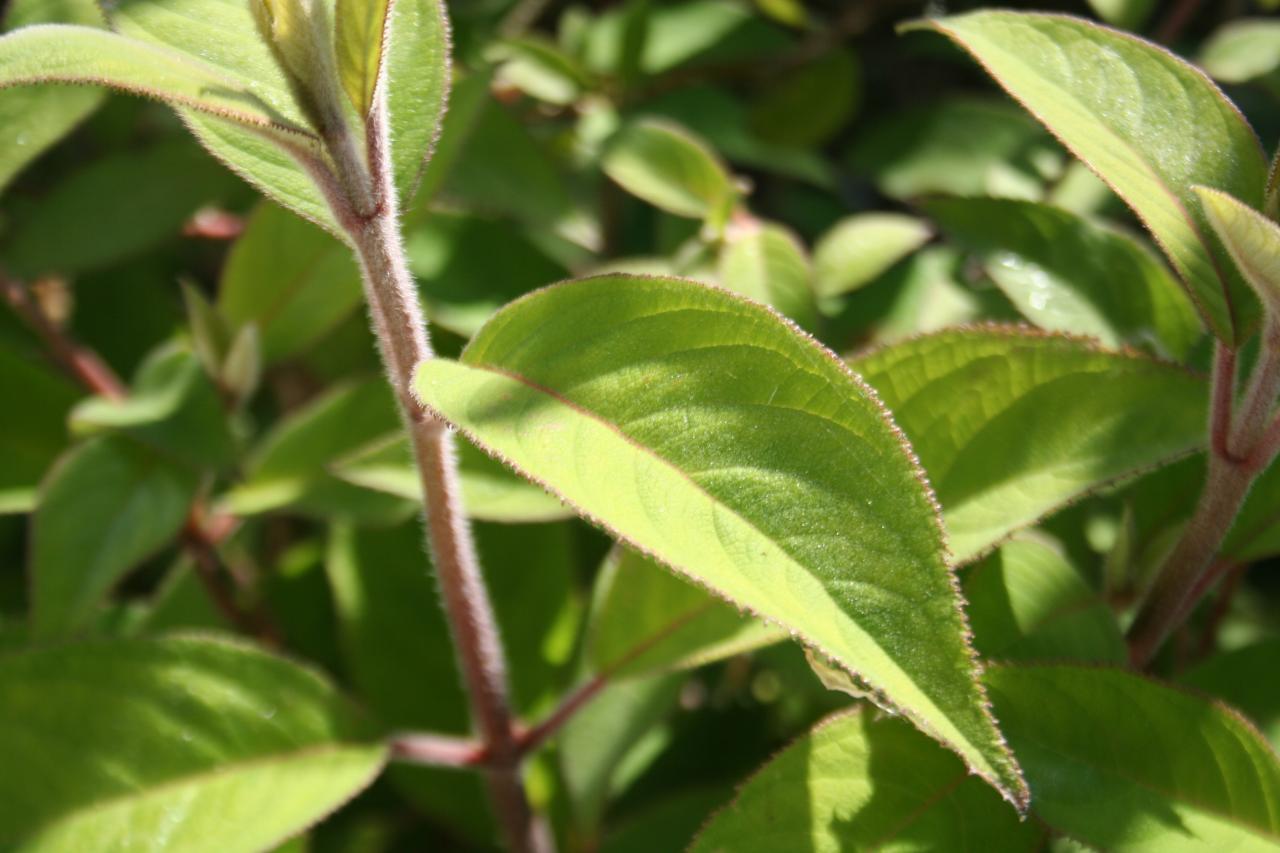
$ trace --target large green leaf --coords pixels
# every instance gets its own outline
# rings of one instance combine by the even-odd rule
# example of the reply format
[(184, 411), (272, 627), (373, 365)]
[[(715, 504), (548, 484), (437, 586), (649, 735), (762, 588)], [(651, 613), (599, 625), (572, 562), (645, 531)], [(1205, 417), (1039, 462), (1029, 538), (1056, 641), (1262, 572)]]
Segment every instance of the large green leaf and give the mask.
[(236, 241), (223, 266), (218, 293), (218, 308), (235, 327), (254, 322), (260, 331), (264, 359), (270, 363), (298, 353), (328, 333), (357, 308), (362, 297), (359, 271), (347, 247), (327, 234), (276, 205), (263, 202), (251, 216), (241, 237)]
[(989, 73), (1115, 190), (1151, 230), (1183, 278), (1210, 328), (1230, 345), (1240, 343), (1252, 332), (1257, 320), (1256, 303), (1213, 240), (1190, 188), (1197, 184), (1224, 190), (1254, 206), (1261, 206), (1267, 166), (1256, 136), (1239, 112), (1202, 72), (1162, 49), (1133, 36), (1065, 16), (994, 11), (982, 11), (923, 23), (951, 37), (978, 59)]
[(592, 670), (614, 677), (669, 671), (698, 666), (784, 639), (784, 633), (746, 615), (695, 586), (671, 574), (660, 565), (634, 551), (619, 547), (610, 552), (597, 581), (590, 624), (585, 641), (585, 656)]
[(1000, 666), (985, 677), (1005, 733), (1027, 773), (1035, 813), (1051, 827), (1099, 849), (1111, 851), (1272, 850), (1280, 843), (1280, 759), (1256, 730), (1230, 709), (1119, 670), (1071, 666)]
[(1013, 327), (988, 327), (944, 331), (880, 350), (855, 360), (852, 366), (876, 388), (912, 444), (941, 501), (953, 554), (962, 563), (982, 554), (1008, 535), (1084, 494), (1114, 480), (1167, 463), (1200, 447), (1206, 439), (1206, 383), (1183, 369), (1129, 352), (1111, 352), (1084, 340)]
[(271, 848), (329, 814), (369, 784), (383, 766), (385, 751), (347, 703), (314, 672), (251, 648), (210, 638), (176, 637), (61, 646), (0, 657), (0, 703), (5, 717), (0, 742), (0, 846), (35, 851), (124, 850), (247, 852)]
[(502, 310), (478, 333), (458, 363), (440, 358), (421, 365), (414, 384), (422, 400), (476, 441), (617, 534), (720, 596), (775, 622), (861, 676), (920, 725), (962, 755), (968, 764), (1018, 801), (1021, 784), (974, 684), (974, 668), (929, 493), (902, 442), (869, 390), (829, 353), (794, 331), (767, 308), (689, 281), (602, 276), (546, 288)]
[(1141, 243), (1127, 235), (1067, 211), (1037, 202), (984, 198), (940, 198), (925, 202), (925, 210), (955, 239), (979, 253), (987, 273), (1027, 318), (1044, 329), (1095, 336), (1110, 347), (1132, 342), (1154, 344), (1178, 358), (1185, 358), (1203, 330), (1193, 305), (1167, 268)]
[(96, 606), (115, 583), (135, 565), (167, 543), (180, 529), (196, 490), (196, 474), (178, 467), (121, 437), (97, 437), (73, 449), (58, 462), (42, 484), (33, 524), (30, 564), (32, 630), (39, 637), (62, 635), (83, 627), (92, 617)]
[(1068, 560), (1059, 545), (1046, 537), (1022, 534), (967, 571), (962, 581), (977, 650), (986, 658), (998, 660), (1076, 660), (1123, 664), (1127, 657), (1123, 636), (1108, 606)]
[(1017, 813), (982, 783), (968, 774), (962, 763), (898, 719), (878, 718), (866, 708), (826, 719), (769, 762), (742, 786), (732, 803), (712, 818), (690, 847), (691, 853), (738, 853), (795, 850), (829, 853), (851, 850), (875, 850), (1030, 851), (1040, 849), (1044, 832), (1033, 823), (1020, 821)]

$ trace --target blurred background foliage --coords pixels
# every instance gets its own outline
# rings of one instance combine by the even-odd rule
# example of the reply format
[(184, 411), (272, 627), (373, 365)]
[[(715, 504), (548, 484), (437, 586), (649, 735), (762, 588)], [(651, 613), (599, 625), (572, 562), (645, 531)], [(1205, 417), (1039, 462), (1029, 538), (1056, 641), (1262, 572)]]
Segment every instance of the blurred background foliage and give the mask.
[[(319, 228), (267, 202), (210, 158), (162, 105), (80, 87), (0, 91), (0, 649), (71, 634), (136, 634), (192, 626), (249, 631), (327, 669), (390, 727), (466, 732), (466, 709), (414, 514), (417, 486), (364, 318), (357, 271), (345, 247)], [(445, 127), (404, 221), (407, 248), (440, 351), (453, 355), (498, 306), (564, 277), (607, 271), (677, 274), (720, 284), (775, 306), (840, 354), (950, 325), (997, 320), (1085, 334), (1205, 369), (1209, 351), (1199, 320), (1168, 269), (1118, 199), (943, 39), (894, 33), (903, 20), (982, 4), (910, 0), (627, 0), (623, 2), (468, 0), (451, 3), (456, 77)], [(677, 850), (755, 767), (848, 696), (825, 689), (799, 650), (722, 606), (696, 632), (666, 636), (679, 615), (708, 606), (701, 594), (609, 542), (550, 498), (464, 446), (465, 495), (505, 633), (520, 711), (536, 719), (571, 685), (613, 666), (637, 637), (668, 637), (624, 669), (531, 768), (531, 790), (571, 849)], [(1094, 640), (1078, 656), (1109, 661), (1124, 653), (1106, 607), (1128, 601), (1192, 507), (1203, 464), (1197, 457), (1058, 512), (1032, 538), (1015, 540), (964, 577), (974, 614), (998, 607), (1031, 564), (1054, 609)], [(1280, 134), (1280, 4), (1274, 0), (1026, 2), (1000, 4), (1088, 15), (1143, 34), (1200, 63), (1240, 106), (1270, 149)], [(1260, 564), (1246, 575), (1237, 570), (1180, 637), (1161, 668), (1211, 693), (1243, 671), (1275, 672), (1280, 580), (1269, 563), (1280, 551), (1280, 473), (1268, 473), (1229, 547), (1230, 560)], [(401, 767), (293, 848), (327, 850), (470, 849), (494, 843), (479, 779), (460, 772)], [(93, 0), (7, 0), (4, 28), (49, 21), (103, 24)], [(1036, 656), (1042, 637), (1014, 620), (979, 640), (982, 652), (1003, 657)], [(1280, 738), (1280, 698), (1261, 689), (1228, 697)]]

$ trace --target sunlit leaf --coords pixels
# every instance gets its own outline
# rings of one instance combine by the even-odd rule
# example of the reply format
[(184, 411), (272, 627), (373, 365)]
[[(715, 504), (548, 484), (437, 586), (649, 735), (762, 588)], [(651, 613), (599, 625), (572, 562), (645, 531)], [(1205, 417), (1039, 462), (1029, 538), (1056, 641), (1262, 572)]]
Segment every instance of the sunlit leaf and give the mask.
[(1245, 340), (1257, 323), (1256, 303), (1213, 240), (1191, 190), (1196, 184), (1226, 191), (1251, 205), (1260, 206), (1267, 168), (1258, 141), (1244, 118), (1201, 71), (1146, 41), (1078, 19), (1046, 14), (982, 11), (960, 16), (930, 20), (920, 25), (946, 34), (975, 56), (990, 74), (1098, 174), (1134, 209), (1172, 260), (1213, 332), (1231, 345)]
[(1280, 68), (1280, 22), (1267, 19), (1238, 19), (1228, 23), (1213, 33), (1203, 45), (1198, 56), (1198, 63), (1212, 76), (1223, 83), (1242, 83), (1269, 75)]
[(646, 118), (627, 125), (611, 140), (602, 163), (605, 173), (630, 193), (670, 213), (693, 218), (722, 220), (734, 194), (728, 173), (711, 150), (687, 132), (671, 124)]
[(604, 276), (544, 289), (497, 314), (473, 340), (459, 363), (439, 358), (421, 365), (414, 384), (420, 397), (485, 449), (557, 492), (578, 510), (722, 597), (773, 621), (862, 676), (912, 719), (937, 736), (1014, 800), (1020, 800), (1016, 766), (1009, 762), (982, 702), (929, 496), (900, 440), (869, 391), (831, 355), (793, 331), (766, 309), (690, 281)]
[(1195, 188), (1210, 223), (1247, 282), (1272, 313), (1280, 309), (1280, 225), (1226, 193), (1204, 188)]
[(350, 102), (360, 117), (368, 116), (374, 101), (374, 93), (382, 71), (384, 46), (388, 40), (391, 5), (390, 0), (336, 0), (335, 19), (335, 45), (340, 79)]
[(911, 442), (941, 502), (954, 556), (962, 563), (988, 551), (1010, 533), (1108, 482), (1170, 462), (1201, 447), (1205, 440), (1207, 383), (1181, 368), (1130, 352), (1110, 352), (1087, 341), (1014, 327), (987, 327), (943, 331), (883, 349), (853, 361), (852, 366), (874, 386)]
[(816, 321), (812, 270), (810, 261), (801, 243), (790, 231), (778, 225), (755, 222), (729, 229), (719, 263), (719, 281), (731, 290), (770, 305), (805, 328), (812, 328)]
[(838, 222), (819, 239), (814, 250), (815, 284), (819, 297), (830, 298), (851, 292), (870, 283), (896, 263), (927, 242), (932, 232), (928, 225), (915, 217), (893, 213), (866, 213), (850, 216)]
[(25, 850), (60, 851), (99, 849), (201, 850), (252, 851), (272, 848), (342, 805), (371, 782), (384, 764), (385, 748), (372, 740), (369, 728), (331, 686), (312, 671), (245, 646), (207, 638), (173, 637), (165, 639), (66, 645), (8, 655), (0, 660), (0, 701), (7, 724), (0, 728), (0, 760), (9, 772), (0, 775), (0, 843)]

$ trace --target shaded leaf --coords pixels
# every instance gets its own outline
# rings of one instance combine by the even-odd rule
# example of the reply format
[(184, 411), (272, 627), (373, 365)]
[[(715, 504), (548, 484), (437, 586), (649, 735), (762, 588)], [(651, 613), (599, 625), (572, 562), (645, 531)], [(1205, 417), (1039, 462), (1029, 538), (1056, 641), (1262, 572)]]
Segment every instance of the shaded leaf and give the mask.
[(1233, 345), (1246, 339), (1257, 322), (1255, 303), (1212, 239), (1191, 192), (1192, 185), (1205, 185), (1226, 191), (1251, 204), (1259, 206), (1267, 168), (1257, 139), (1244, 118), (1201, 71), (1146, 41), (1075, 18), (1044, 14), (984, 11), (922, 23), (947, 35), (973, 54), (1003, 87), (1059, 137), (1067, 147), (1111, 185), (1149, 227), (1178, 270), (1214, 334)]
[(32, 850), (131, 849), (144, 839), (149, 850), (254, 851), (273, 847), (336, 809), (370, 783), (384, 765), (385, 749), (331, 686), (310, 670), (242, 645), (207, 638), (175, 637), (61, 646), (0, 657), (0, 701), (7, 723), (0, 731), (0, 762), (11, 771), (0, 775), (0, 843)]
[(193, 472), (173, 465), (123, 438), (101, 437), (75, 447), (60, 459), (42, 484), (33, 523), (30, 567), (32, 631), (41, 638), (65, 635), (85, 626), (110, 588), (141, 561), (168, 543), (180, 530), (197, 487)]
[(833, 50), (795, 67), (782, 70), (757, 94), (751, 109), (750, 123), (763, 140), (793, 147), (814, 147), (826, 143), (854, 116), (861, 98), (862, 74), (854, 54), (846, 50)]
[(0, 457), (6, 461), (0, 467), (0, 514), (30, 512), (36, 505), (36, 488), (48, 469), (67, 443), (66, 415), (80, 392), (59, 375), (21, 357), (8, 346), (0, 344), (0, 400), (21, 401), (0, 407)]
[(619, 677), (696, 667), (778, 641), (785, 635), (671, 574), (662, 566), (632, 550), (616, 547), (607, 558), (596, 583), (592, 613), (585, 644), (585, 657), (593, 671)]
[(979, 780), (969, 775), (961, 762), (897, 718), (877, 719), (869, 708), (828, 718), (772, 759), (741, 787), (732, 803), (713, 817), (693, 842), (691, 852), (802, 850), (825, 853), (857, 849), (895, 850), (1033, 851), (1043, 843), (1042, 831), (1031, 822), (1021, 822), (1017, 813)]
[(1204, 331), (1193, 305), (1168, 269), (1134, 238), (1067, 211), (1036, 202), (978, 198), (942, 198), (926, 201), (924, 208), (952, 237), (981, 254), (987, 274), (1029, 320), (1044, 329), (1094, 336), (1109, 347), (1129, 343), (1153, 343), (1178, 358), (1184, 358)]
[(1053, 828), (1097, 848), (1109, 850), (1177, 850), (1270, 849), (1280, 840), (1280, 759), (1254, 728), (1229, 709), (1120, 670), (1066, 666), (997, 666), (985, 677), (1005, 734), (1026, 770), (1036, 814)]
[(1273, 747), (1280, 749), (1280, 690), (1274, 677), (1276, 662), (1280, 657), (1280, 640), (1270, 639), (1218, 654), (1190, 668), (1178, 678), (1180, 683), (1226, 702), (1242, 711), (1255, 723), (1268, 738)]
[(941, 501), (952, 550), (959, 563), (983, 554), (1009, 534), (1104, 484), (1172, 461), (1201, 447), (1205, 439), (1207, 383), (1177, 367), (1129, 352), (1111, 352), (1083, 340), (1012, 327), (981, 327), (943, 331), (883, 349), (852, 361), (852, 366), (874, 386), (911, 442)]
[(1155, 0), (1089, 0), (1089, 4), (1104, 21), (1121, 29), (1138, 30), (1149, 17), (1156, 4)]
[(765, 308), (688, 281), (605, 276), (545, 288), (498, 313), (470, 343), (460, 363), (437, 358), (420, 366), (414, 385), (422, 399), (484, 448), (555, 491), (589, 517), (716, 593), (782, 626), (863, 677), (1017, 801), (1019, 783), (973, 681), (973, 667), (929, 496), (903, 446), (869, 391), (831, 355), (796, 333)]
[(1028, 534), (1016, 537), (964, 574), (963, 588), (973, 629), (975, 647), (985, 658), (997, 660), (1074, 660), (1121, 664), (1127, 661), (1127, 648), (1113, 613), (1052, 540)]

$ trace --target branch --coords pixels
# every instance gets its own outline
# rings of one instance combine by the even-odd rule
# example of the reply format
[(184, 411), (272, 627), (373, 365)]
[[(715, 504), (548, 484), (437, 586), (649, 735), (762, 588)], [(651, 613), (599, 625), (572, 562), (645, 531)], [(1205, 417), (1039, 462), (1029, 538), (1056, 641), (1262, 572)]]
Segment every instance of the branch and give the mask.
[(268, 647), (279, 648), (283, 645), (280, 632), (261, 607), (246, 609), (239, 604), (238, 592), (231, 579), (231, 573), (223, 564), (216, 547), (223, 537), (210, 525), (204, 523), (202, 504), (198, 499), (191, 507), (181, 535), (183, 546), (193, 562), (195, 573), (215, 606), (227, 621), (243, 633), (253, 637)]
[(484, 765), (488, 759), (488, 750), (476, 740), (424, 733), (406, 733), (392, 737), (390, 742), (391, 760), (423, 765), (461, 768)]

